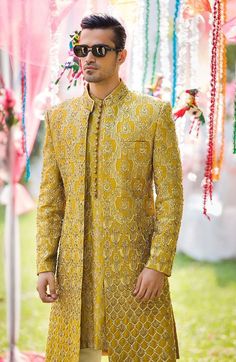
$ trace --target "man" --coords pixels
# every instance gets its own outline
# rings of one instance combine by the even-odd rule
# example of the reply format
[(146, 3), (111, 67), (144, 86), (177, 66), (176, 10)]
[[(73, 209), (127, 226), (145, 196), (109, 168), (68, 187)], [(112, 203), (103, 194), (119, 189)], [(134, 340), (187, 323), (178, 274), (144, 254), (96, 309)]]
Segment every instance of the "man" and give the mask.
[[(171, 272), (181, 220), (183, 203), (181, 163), (170, 103), (130, 91), (119, 76), (119, 68), (126, 58), (125, 42), (126, 36), (124, 27), (113, 17), (95, 14), (82, 19), (79, 42), (73, 50), (79, 57), (84, 79), (88, 82), (81, 97), (68, 100), (53, 108), (47, 114), (43, 166), (37, 214), (37, 268), (38, 280), (37, 289), (43, 302), (52, 303), (50, 317), (46, 353), (46, 361), (90, 362), (101, 361), (101, 352), (107, 350), (110, 362), (142, 362), (175, 361), (179, 356), (175, 323), (170, 296), (168, 278)], [(154, 202), (153, 188), (155, 184), (157, 196)]]

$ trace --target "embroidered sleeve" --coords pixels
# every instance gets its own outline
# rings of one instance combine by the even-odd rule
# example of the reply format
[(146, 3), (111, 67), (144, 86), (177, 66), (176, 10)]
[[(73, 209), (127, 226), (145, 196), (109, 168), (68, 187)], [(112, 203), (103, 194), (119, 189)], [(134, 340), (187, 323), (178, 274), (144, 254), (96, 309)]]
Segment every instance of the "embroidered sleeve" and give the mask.
[(153, 160), (153, 167), (155, 188), (156, 192), (155, 207), (155, 218), (154, 231), (152, 239), (150, 254), (146, 267), (163, 272), (170, 277), (176, 249), (176, 247), (182, 216), (183, 206), (182, 168), (174, 122), (172, 118), (172, 111), (170, 102), (164, 102), (161, 108), (159, 119), (157, 121), (157, 125), (155, 133)]
[(37, 208), (37, 212), (36, 223), (37, 227), (36, 236), (36, 254), (37, 276), (40, 272), (51, 271), (55, 272), (57, 254), (58, 244), (60, 238), (63, 219), (64, 215), (65, 201), (64, 189), (62, 180), (55, 156), (49, 121), (49, 116), (47, 112), (46, 117), (46, 132), (43, 150), (43, 166), (41, 176), (40, 190)]

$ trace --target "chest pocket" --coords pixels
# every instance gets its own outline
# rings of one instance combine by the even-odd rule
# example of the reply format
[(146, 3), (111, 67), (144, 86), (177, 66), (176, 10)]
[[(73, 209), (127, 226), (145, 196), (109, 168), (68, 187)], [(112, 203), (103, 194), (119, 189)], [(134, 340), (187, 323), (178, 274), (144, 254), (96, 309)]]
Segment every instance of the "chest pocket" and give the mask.
[(127, 156), (136, 159), (140, 161), (146, 161), (150, 160), (152, 150), (152, 146), (150, 141), (144, 140), (140, 140), (142, 139), (135, 140), (131, 139), (133, 140), (126, 140), (122, 142), (122, 153)]

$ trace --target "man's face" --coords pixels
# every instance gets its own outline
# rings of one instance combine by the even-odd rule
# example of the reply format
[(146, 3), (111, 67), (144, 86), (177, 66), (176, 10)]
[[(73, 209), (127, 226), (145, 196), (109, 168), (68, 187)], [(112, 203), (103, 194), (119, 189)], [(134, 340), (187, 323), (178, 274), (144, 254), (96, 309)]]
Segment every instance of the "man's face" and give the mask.
[[(82, 68), (84, 78), (87, 82), (91, 82), (98, 83), (113, 77), (114, 75), (118, 74), (119, 66), (124, 60), (122, 61), (119, 60), (121, 54), (113, 51), (108, 51), (104, 57), (97, 57), (92, 54), (92, 51), (89, 51), (87, 57), (80, 57), (80, 65)], [(114, 36), (114, 33), (112, 29), (85, 29), (81, 32), (79, 44), (87, 45), (91, 47), (96, 44), (104, 44), (112, 48), (116, 47), (113, 40)]]

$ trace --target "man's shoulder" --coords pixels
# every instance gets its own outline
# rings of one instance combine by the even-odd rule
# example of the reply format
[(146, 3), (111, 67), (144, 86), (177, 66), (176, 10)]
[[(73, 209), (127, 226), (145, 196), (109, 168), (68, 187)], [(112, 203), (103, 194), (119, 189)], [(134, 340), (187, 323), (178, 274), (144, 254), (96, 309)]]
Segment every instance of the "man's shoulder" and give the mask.
[(82, 96), (78, 96), (78, 97), (71, 98), (63, 101), (58, 104), (51, 107), (48, 111), (50, 114), (55, 113), (59, 113), (63, 111), (64, 110), (70, 109), (72, 107), (76, 104), (80, 103), (82, 99)]
[(148, 106), (159, 112), (163, 107), (164, 105), (170, 103), (159, 98), (146, 94), (144, 94), (138, 91), (133, 90), (129, 90), (131, 91), (129, 92), (133, 102), (137, 104), (137, 105)]

